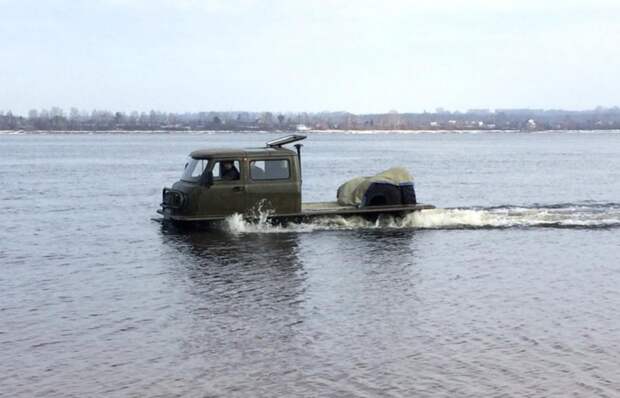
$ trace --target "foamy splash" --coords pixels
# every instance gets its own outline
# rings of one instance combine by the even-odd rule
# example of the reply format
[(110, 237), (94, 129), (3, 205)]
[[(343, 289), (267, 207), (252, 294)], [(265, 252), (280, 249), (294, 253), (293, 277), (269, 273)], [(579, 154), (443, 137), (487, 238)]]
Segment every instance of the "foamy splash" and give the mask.
[(372, 222), (360, 217), (343, 217), (339, 216), (318, 218), (308, 222), (283, 225), (274, 225), (268, 221), (268, 214), (261, 213), (257, 221), (251, 222), (236, 214), (226, 219), (225, 229), (232, 233), (264, 233), (309, 232), (321, 230), (383, 229), (470, 229), (493, 228), (587, 228), (591, 229), (620, 227), (620, 204), (609, 203), (605, 204), (564, 204), (530, 207), (507, 206), (487, 208), (470, 208), (432, 209), (413, 212), (402, 218), (383, 216)]

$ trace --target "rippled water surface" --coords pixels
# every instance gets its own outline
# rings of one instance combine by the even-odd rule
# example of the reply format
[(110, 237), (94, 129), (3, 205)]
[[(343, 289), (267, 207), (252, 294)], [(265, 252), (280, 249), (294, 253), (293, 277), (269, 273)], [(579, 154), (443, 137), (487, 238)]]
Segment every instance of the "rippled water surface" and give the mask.
[(404, 165), (415, 173), (418, 199), (439, 207), (398, 220), (321, 219), (313, 223), (283, 227), (249, 224), (234, 216), (217, 229), (190, 233), (164, 229), (151, 219), (160, 201), (161, 188), (178, 179), (188, 151), (201, 147), (260, 145), (275, 135), (262, 134), (0, 135), (0, 215), (0, 396), (339, 396), (472, 396), (620, 396), (620, 134), (599, 132), (528, 134), (311, 134), (304, 144), (304, 200), (333, 200), (337, 186), (349, 177), (377, 172), (394, 165)]

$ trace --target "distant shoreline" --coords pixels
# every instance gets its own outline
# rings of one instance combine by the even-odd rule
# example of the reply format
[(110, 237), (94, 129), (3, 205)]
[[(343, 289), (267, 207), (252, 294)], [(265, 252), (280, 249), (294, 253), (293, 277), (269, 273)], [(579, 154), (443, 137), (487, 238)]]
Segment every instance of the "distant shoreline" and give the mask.
[(620, 132), (620, 129), (556, 129), (534, 130), (500, 129), (312, 129), (303, 131), (289, 130), (0, 130), (0, 135), (42, 135), (47, 134), (51, 135), (60, 134), (68, 135), (111, 134), (240, 134), (249, 133), (272, 134), (320, 134), (339, 133), (362, 134), (383, 134), (398, 133), (403, 134), (412, 133), (522, 133), (526, 134), (531, 133), (552, 133), (581, 132)]
[(106, 110), (81, 111), (75, 107), (66, 112), (57, 106), (51, 109), (29, 110), (27, 117), (0, 110), (0, 131), (57, 132), (88, 132), (189, 131), (198, 132), (211, 131), (234, 132), (259, 131), (314, 131), (318, 132), (341, 131), (402, 131), (406, 132), (429, 131), (503, 131), (589, 130), (620, 130), (620, 107), (607, 108), (599, 107), (591, 110), (577, 111), (532, 109), (471, 109), (464, 113), (456, 111), (452, 112), (439, 108), (433, 113), (400, 113), (396, 111), (374, 114), (355, 114), (348, 112), (291, 113), (253, 112), (189, 112), (175, 113), (155, 111), (145, 112), (114, 112)]

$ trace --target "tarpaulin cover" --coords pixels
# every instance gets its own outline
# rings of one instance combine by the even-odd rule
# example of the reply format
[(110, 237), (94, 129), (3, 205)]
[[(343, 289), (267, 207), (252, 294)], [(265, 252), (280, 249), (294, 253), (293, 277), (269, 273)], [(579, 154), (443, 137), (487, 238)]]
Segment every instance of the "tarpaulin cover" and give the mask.
[(337, 202), (341, 205), (351, 205), (358, 206), (362, 205), (364, 196), (369, 187), (374, 183), (385, 183), (397, 186), (413, 182), (413, 177), (408, 170), (402, 167), (394, 167), (370, 177), (356, 177), (346, 182), (339, 187), (337, 193)]

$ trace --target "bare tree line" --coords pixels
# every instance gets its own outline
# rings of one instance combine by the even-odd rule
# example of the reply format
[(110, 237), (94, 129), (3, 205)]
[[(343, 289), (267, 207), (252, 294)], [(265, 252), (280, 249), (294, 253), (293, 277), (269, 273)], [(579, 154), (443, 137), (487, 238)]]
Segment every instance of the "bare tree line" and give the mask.
[(145, 112), (115, 112), (104, 110), (82, 111), (74, 107), (66, 111), (57, 106), (50, 109), (32, 110), (26, 115), (16, 115), (9, 111), (0, 111), (0, 130), (51, 131), (194, 131), (209, 130), (232, 131), (266, 131), (307, 129), (322, 130), (334, 129), (351, 130), (512, 130), (561, 130), (620, 129), (620, 108), (616, 107), (579, 111), (528, 109), (498, 109), (491, 111), (486, 109), (470, 110), (466, 112), (452, 112), (438, 109), (434, 112), (410, 113), (391, 112), (375, 114), (355, 114), (346, 112), (296, 113), (249, 112), (213, 112), (171, 113), (155, 111)]

